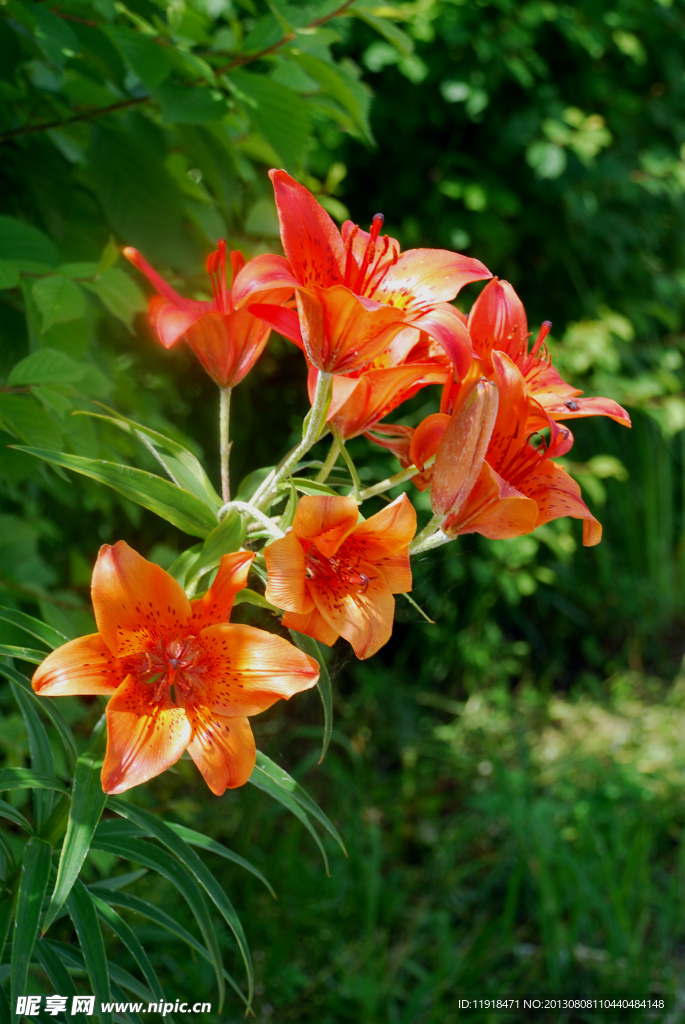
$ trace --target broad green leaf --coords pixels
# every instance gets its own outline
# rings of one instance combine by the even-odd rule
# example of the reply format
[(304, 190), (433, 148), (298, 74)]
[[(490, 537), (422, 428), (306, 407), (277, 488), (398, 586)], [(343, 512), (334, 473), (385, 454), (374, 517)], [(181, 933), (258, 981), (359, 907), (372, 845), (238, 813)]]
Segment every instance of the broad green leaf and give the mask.
[(27, 264), (32, 265), (26, 269), (33, 269), (33, 264), (42, 264), (54, 267), (59, 261), (59, 254), (56, 248), (48, 236), (31, 224), (11, 217), (0, 216), (0, 259), (9, 261), (20, 266)]
[(294, 630), (290, 629), (290, 634), (295, 645), (302, 651), (317, 661), (320, 667), (320, 673), (318, 687), (324, 711), (324, 731), (322, 745), (322, 751), (319, 763), (323, 761), (329, 746), (332, 733), (333, 717), (333, 710), (332, 689), (329, 672), (318, 642), (312, 638)]
[(158, 432), (125, 417), (103, 405), (109, 415), (94, 413), (81, 413), (89, 416), (109, 422), (133, 436), (149, 449), (177, 486), (190, 492), (209, 505), (217, 509), (223, 504), (199, 461), (193, 453), (181, 444)]
[(164, 1000), (164, 993), (156, 973), (140, 941), (135, 933), (114, 909), (101, 899), (97, 897), (91, 888), (91, 896), (98, 914), (127, 948), (136, 963), (141, 970), (149, 986), (155, 1001)]
[(114, 238), (111, 235), (108, 241), (100, 256), (97, 266), (97, 274), (102, 275), (116, 264), (120, 257), (120, 250)]
[(283, 769), (270, 760), (263, 752), (257, 750), (256, 765), (250, 781), (254, 781), (257, 774), (268, 778), (281, 789), (291, 795), (304, 810), (318, 821), (321, 826), (331, 835), (345, 855), (347, 856), (344, 844), (338, 832), (325, 814), (299, 784)]
[(46, 656), (46, 652), (18, 646), (0, 644), (0, 655), (14, 658), (32, 663), (37, 665), (42, 663)]
[(25, 768), (11, 768), (0, 770), (0, 792), (18, 789), (43, 789), (54, 790), (66, 795), (68, 791), (61, 781), (53, 777)]
[(68, 641), (68, 637), (57, 630), (32, 616), (15, 609), (0, 606), (0, 621), (5, 621), (22, 629), (30, 635), (39, 639), (52, 649), (59, 647)]
[[(25, 690), (11, 680), (10, 688), (22, 714), (28, 735), (32, 770), (43, 775), (50, 776), (54, 775), (54, 761), (48, 735), (38, 713), (35, 702)], [(41, 832), (52, 810), (54, 800), (52, 792), (40, 789), (33, 794), (34, 806), (37, 832)]]
[(128, 803), (119, 797), (110, 798), (108, 806), (123, 817), (147, 830), (174, 854), (189, 869), (218, 909), (234, 935), (242, 956), (248, 979), (248, 992), (250, 1003), (253, 995), (254, 977), (249, 950), (242, 925), (232, 904), (215, 878), (190, 846), (185, 842), (164, 822), (145, 811)]
[(29, 394), (0, 393), (0, 427), (23, 442), (33, 446), (41, 447), (60, 446), (62, 442), (62, 433), (52, 416), (47, 412), (36, 398)]
[(369, 120), (371, 93), (367, 86), (358, 81), (350, 71), (307, 53), (299, 53), (290, 55), (306, 72), (320, 84), (326, 94), (337, 102), (348, 113), (354, 124), (367, 142), (373, 141)]
[(32, 353), (14, 366), (8, 378), (8, 384), (13, 385), (47, 385), (74, 384), (84, 377), (85, 368), (74, 360), (58, 350), (49, 348), (45, 348)]
[(49, 699), (40, 697), (34, 692), (28, 679), (12, 666), (7, 665), (0, 662), (0, 673), (23, 689), (36, 703), (42, 712), (49, 718), (61, 737), (67, 757), (72, 764), (77, 760), (78, 753), (71, 729), (54, 702)]
[[(122, 907), (149, 919), (178, 938), (201, 956), (209, 963), (213, 963), (212, 957), (205, 947), (173, 917), (157, 907), (137, 897), (127, 893), (107, 889), (104, 882), (98, 882), (91, 886), (91, 892), (101, 897), (103, 901), (109, 904)], [(223, 976), (243, 1002), (247, 1003), (246, 996), (229, 973), (223, 969)]]
[(190, 589), (203, 573), (219, 565), (224, 554), (239, 550), (245, 538), (246, 532), (246, 526), (244, 518), (234, 511), (229, 511), (207, 537), (198, 556), (188, 569), (186, 575), (187, 585)]
[(102, 762), (85, 753), (77, 760), (74, 777), (71, 810), (60, 858), (56, 882), (43, 927), (43, 934), (47, 931), (65, 902), (79, 874), (106, 802), (106, 796), (102, 789), (100, 774)]
[(25, 994), (30, 961), (38, 932), (43, 901), (49, 880), (52, 848), (44, 841), (33, 836), (26, 845), (23, 856), (17, 903), (15, 926), (12, 944), (11, 967), (11, 998), (12, 1006), (16, 1006), (17, 996)]
[(223, 1002), (225, 991), (222, 968), (222, 955), (217, 941), (216, 930), (209, 914), (206, 898), (195, 878), (186, 866), (152, 843), (134, 838), (117, 837), (112, 827), (116, 822), (102, 822), (93, 837), (92, 847), (141, 864), (155, 871), (170, 881), (186, 900), (197, 922), (211, 957), (211, 961), (214, 968), (221, 1005)]
[(0, 816), (5, 818), (20, 826), (31, 835), (33, 835), (33, 827), (23, 814), (4, 800), (0, 800)]
[[(111, 999), (108, 965), (103, 938), (93, 900), (88, 890), (78, 878), (67, 899), (67, 908), (74, 924), (93, 993), (100, 1004)], [(100, 1009), (102, 1024), (112, 1024), (112, 1013)]]
[(19, 269), (17, 265), (6, 260), (0, 260), (0, 290), (6, 290), (11, 289), (17, 286), (19, 282)]
[(410, 56), (414, 51), (414, 43), (412, 37), (405, 32), (393, 21), (387, 16), (378, 16), (373, 11), (373, 7), (368, 8), (364, 5), (355, 4), (350, 11), (350, 14), (355, 16), (362, 20), (394, 46), (403, 56)]
[(42, 317), (42, 333), (46, 332), (52, 325), (71, 321), (82, 317), (85, 312), (85, 300), (81, 288), (73, 281), (64, 275), (54, 274), (35, 281), (32, 288), (33, 299)]
[(133, 467), (44, 449), (15, 446), (20, 450), (56, 465), (69, 469), (105, 484), (124, 496), (146, 508), (190, 535), (204, 537), (216, 526), (216, 518), (209, 506), (194, 495), (155, 475)]
[(147, 302), (144, 292), (128, 273), (119, 268), (109, 267), (100, 271), (93, 281), (84, 282), (84, 286), (98, 297), (108, 311), (120, 320), (130, 329), (137, 314), (144, 312), (147, 308)]
[(218, 120), (224, 116), (228, 109), (225, 97), (220, 90), (197, 85), (181, 85), (166, 81), (154, 91), (160, 102), (164, 120), (169, 123), (177, 123), (200, 124)]
[(35, 38), (38, 45), (49, 62), (61, 70), (69, 59), (79, 53), (80, 49), (79, 40), (67, 22), (42, 5), (32, 5), (32, 12), (36, 22)]
[(227, 77), (227, 81), (257, 129), (280, 156), (287, 170), (295, 170), (306, 154), (312, 127), (311, 116), (305, 101), (295, 92), (265, 76), (237, 69)]
[(159, 84), (171, 72), (171, 62), (166, 48), (153, 38), (135, 30), (124, 27), (111, 25), (106, 30), (106, 34), (110, 37), (122, 54), (126, 62), (144, 85), (150, 90)]
[(258, 488), (275, 468), (273, 465), (268, 467), (262, 467), (253, 471), (241, 480), (237, 492), (235, 496), (236, 500), (250, 501), (253, 495)]

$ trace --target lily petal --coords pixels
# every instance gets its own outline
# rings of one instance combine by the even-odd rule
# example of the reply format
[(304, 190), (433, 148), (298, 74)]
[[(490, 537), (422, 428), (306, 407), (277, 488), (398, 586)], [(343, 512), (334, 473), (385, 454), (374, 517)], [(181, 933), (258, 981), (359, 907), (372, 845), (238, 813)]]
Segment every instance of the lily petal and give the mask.
[(583, 519), (589, 524), (586, 529), (584, 522), (583, 540), (584, 546), (593, 546), (601, 540), (602, 527), (582, 500), (580, 486), (562, 467), (546, 460), (525, 483), (525, 490), (538, 504), (538, 516), (536, 525), (542, 525), (554, 519), (566, 516)]
[(413, 326), (426, 333), (440, 344), (452, 363), (458, 377), (462, 379), (468, 372), (473, 354), (470, 334), (457, 310), (448, 303), (442, 303), (424, 312), (417, 312), (410, 320)]
[(285, 612), (282, 619), (282, 623), (285, 628), (292, 629), (311, 637), (327, 646), (331, 646), (339, 639), (339, 633), (332, 628), (312, 603), (312, 610), (304, 615), (290, 611)]
[(232, 717), (256, 714), (269, 708), (279, 699), (286, 699), (315, 685), (319, 676), (319, 664), (281, 637), (250, 626), (239, 624), (218, 624), (203, 629), (196, 641), (203, 669), (202, 704), (215, 713)]
[(166, 688), (159, 701), (153, 700), (154, 686), (136, 681), (129, 675), (107, 704), (107, 746), (101, 777), (104, 791), (109, 794), (119, 794), (158, 775), (179, 760), (191, 739), (192, 731), (184, 709), (175, 706), (171, 701)]
[(99, 634), (91, 634), (68, 642), (49, 654), (35, 672), (32, 681), (34, 691), (44, 696), (91, 695), (112, 695), (131, 669), (128, 660), (114, 658)]
[(508, 539), (531, 532), (537, 524), (538, 506), (534, 500), (518, 491), (499, 475), (488, 463), (484, 461), (478, 480), (462, 507), (445, 519), (441, 528), (446, 535), (452, 537), (471, 532), (477, 532), (490, 539)]
[(488, 358), (493, 349), (504, 351), (514, 359), (526, 352), (528, 341), (528, 326), (524, 307), (513, 287), (506, 281), (501, 281), (495, 276), (484, 288), (474, 303), (468, 318), (468, 326), (473, 342), (474, 350), (478, 356)]
[[(150, 303), (150, 319), (164, 347), (168, 349), (195, 324), (209, 314), (206, 309), (199, 308), (187, 308), (179, 309), (165, 302), (160, 303), (155, 296)], [(214, 315), (220, 318), (220, 313)]]
[(343, 283), (346, 252), (340, 233), (329, 215), (320, 205), (311, 193), (283, 170), (270, 170), (270, 176), (274, 190), (280, 225), (283, 248), (293, 273), (301, 284), (328, 286)]
[(252, 258), (236, 276), (232, 285), (231, 298), (236, 308), (242, 307), (249, 301), (258, 302), (265, 293), (277, 289), (287, 289), (290, 294), (297, 287), (298, 282), (285, 258), (274, 254), (263, 254)]
[(190, 604), (181, 586), (159, 566), (146, 560), (123, 541), (118, 541), (114, 546), (104, 545), (100, 550), (93, 572), (91, 592), (96, 621), (104, 643), (114, 656), (121, 656), (138, 653), (148, 649), (163, 634), (176, 635), (185, 630), (190, 613)]
[(211, 587), (203, 597), (190, 602), (191, 616), (188, 626), (189, 632), (196, 633), (205, 627), (215, 623), (226, 622), (229, 618), (237, 592), (246, 587), (249, 571), (255, 556), (253, 552), (239, 551), (225, 554), (222, 558), (217, 575)]
[(266, 600), (278, 607), (292, 612), (309, 613), (314, 607), (306, 588), (306, 566), (304, 550), (296, 534), (292, 532), (284, 537), (274, 541), (265, 547), (264, 552), (268, 577), (265, 592)]
[(358, 506), (354, 497), (304, 496), (299, 500), (293, 523), (293, 533), (302, 540), (313, 542), (321, 553), (327, 557), (332, 557), (342, 542), (356, 527), (358, 519)]
[(376, 563), (376, 559), (406, 549), (416, 533), (417, 523), (416, 512), (407, 495), (402, 494), (380, 511), (357, 525), (352, 536), (346, 541), (346, 545), (352, 544), (361, 551), (363, 560)]
[(389, 302), (405, 310), (454, 299), (462, 287), (468, 283), (489, 278), (492, 274), (480, 261), (451, 251), (427, 248), (407, 250), (387, 272), (380, 283), (372, 291), (371, 296), (381, 302)]
[(217, 796), (222, 796), (226, 789), (240, 787), (248, 781), (254, 768), (256, 757), (255, 739), (247, 717), (228, 717), (206, 712), (205, 708), (187, 704), (186, 713), (194, 734), (188, 746), (188, 752), (202, 774), (210, 790)]
[(365, 659), (372, 656), (391, 638), (395, 602), (384, 575), (373, 565), (360, 561), (356, 567), (359, 574), (365, 575), (368, 581), (363, 590), (357, 586), (347, 587), (342, 581), (328, 577), (325, 585), (318, 585), (315, 580), (310, 581), (310, 591), (316, 607), (330, 627), (350, 642), (358, 659)]
[(299, 317), (296, 310), (286, 307), (263, 303), (255, 303), (248, 306), (249, 313), (256, 317), (285, 337), (293, 341), (298, 347), (304, 351), (304, 346)]

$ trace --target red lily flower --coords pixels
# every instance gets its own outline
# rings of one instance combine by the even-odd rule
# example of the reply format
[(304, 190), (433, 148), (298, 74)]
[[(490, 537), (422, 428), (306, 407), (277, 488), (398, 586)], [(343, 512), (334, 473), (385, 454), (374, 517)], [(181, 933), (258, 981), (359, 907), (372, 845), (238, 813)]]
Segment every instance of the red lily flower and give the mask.
[[(411, 328), (406, 328), (400, 332), (383, 353), (362, 369), (354, 370), (349, 375), (332, 375), (332, 395), (327, 414), (327, 421), (344, 442), (365, 433), (399, 405), (430, 384), (444, 384), (450, 375), (447, 360), (436, 358), (426, 335)], [(309, 366), (308, 387), (310, 402), (314, 400), (318, 372), (315, 367)]]
[(266, 599), (284, 610), (283, 624), (331, 646), (341, 635), (350, 642), (358, 658), (367, 659), (390, 639), (394, 614), (394, 594), (411, 591), (412, 582), (408, 546), (416, 531), (416, 514), (405, 494), (366, 521), (358, 522), (357, 502), (351, 497), (304, 496), (299, 501), (291, 532), (264, 548), (268, 577)]
[[(570, 431), (556, 423), (530, 394), (521, 372), (508, 355), (495, 349), (492, 353), (493, 375), (499, 401), (494, 425), (483, 408), (479, 419), (467, 406), (474, 386), (470, 381), (459, 394), (452, 416), (442, 413), (434, 414), (417, 427), (410, 444), (410, 459), (422, 470), (430, 455), (435, 455), (431, 492), (433, 511), (446, 516), (440, 528), (450, 537), (474, 531), (492, 539), (504, 539), (524, 534), (549, 521), (566, 515), (583, 519), (583, 544), (594, 545), (601, 540), (601, 526), (583, 502), (578, 484), (552, 459), (569, 451), (573, 441)], [(491, 434), (474, 484), (477, 461), (489, 429)], [(549, 441), (540, 440), (536, 446), (530, 438), (549, 428)]]
[[(347, 221), (340, 232), (312, 194), (283, 171), (273, 169), (270, 174), (274, 187), (285, 257), (267, 254), (258, 256), (239, 274), (234, 285), (234, 300), (239, 307), (252, 302), (251, 309), (276, 329), (302, 347), (312, 365), (328, 373), (346, 374), (367, 364), (386, 348), (402, 327), (412, 325), (439, 341), (457, 368), (467, 368), (471, 354), (471, 341), (458, 312), (449, 303), (464, 284), (492, 276), (480, 261), (443, 250), (417, 249), (401, 253), (397, 240), (380, 234), (383, 215), (374, 216), (370, 233)], [(274, 307), (265, 293), (276, 288), (289, 288), (295, 294), (297, 309)]]
[[(135, 248), (128, 247), (123, 250), (125, 257), (146, 276), (158, 293), (151, 301), (149, 311), (151, 323), (163, 345), (168, 349), (183, 335), (211, 378), (222, 388), (232, 387), (241, 381), (253, 366), (265, 347), (271, 328), (245, 309), (236, 309), (231, 293), (226, 284), (226, 242), (220, 239), (217, 251), (209, 255), (206, 266), (211, 280), (214, 297), (211, 301), (185, 299), (162, 279)], [(245, 265), (245, 260), (238, 250), (229, 253), (234, 278)], [(290, 294), (281, 290), (273, 293), (268, 301), (281, 302)]]
[(33, 689), (42, 696), (83, 695), (111, 695), (106, 711), (108, 738), (101, 782), (106, 793), (117, 794), (156, 776), (179, 760), (186, 748), (214, 794), (245, 784), (255, 764), (255, 742), (247, 717), (268, 709), (277, 700), (312, 687), (318, 680), (318, 664), (284, 639), (251, 626), (227, 623), (236, 592), (245, 586), (253, 553), (239, 552), (224, 555), (215, 581), (204, 597), (190, 602), (180, 585), (160, 567), (144, 559), (123, 541), (101, 547), (93, 573), (92, 599), (99, 632), (71, 641), (50, 654), (37, 670), (32, 681)]
[(468, 326), (476, 356), (486, 361), (491, 360), (493, 350), (504, 351), (519, 368), (528, 386), (528, 392), (555, 421), (603, 414), (627, 426), (631, 425), (629, 414), (613, 400), (602, 397), (581, 397), (583, 392), (566, 383), (554, 367), (544, 343), (551, 328), (550, 322), (545, 322), (532, 349), (528, 351), (528, 330), (526, 314), (522, 302), (513, 288), (508, 282), (493, 278), (482, 291), (473, 306), (468, 318)]

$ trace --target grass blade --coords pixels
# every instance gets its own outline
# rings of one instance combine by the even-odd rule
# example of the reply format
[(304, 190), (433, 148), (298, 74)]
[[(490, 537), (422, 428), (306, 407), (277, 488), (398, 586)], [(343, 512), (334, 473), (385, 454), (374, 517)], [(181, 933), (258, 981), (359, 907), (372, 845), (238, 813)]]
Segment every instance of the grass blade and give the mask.
[[(84, 884), (77, 879), (66, 901), (67, 907), (75, 927), (84, 961), (91, 985), (91, 989), (99, 1003), (109, 1002), (111, 998), (108, 966), (103, 938), (93, 899)], [(102, 1024), (114, 1024), (111, 1012), (101, 1010)]]

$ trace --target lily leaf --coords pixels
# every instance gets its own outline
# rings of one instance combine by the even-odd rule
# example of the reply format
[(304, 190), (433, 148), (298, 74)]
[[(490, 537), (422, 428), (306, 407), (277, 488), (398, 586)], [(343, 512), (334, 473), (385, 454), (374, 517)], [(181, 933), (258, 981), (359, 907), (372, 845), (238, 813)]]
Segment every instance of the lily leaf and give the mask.
[(78, 759), (75, 770), (71, 808), (61, 854), (55, 886), (43, 927), (44, 934), (54, 921), (72, 889), (77, 879), (90, 846), (91, 841), (105, 805), (106, 797), (102, 790), (100, 779), (101, 761), (87, 754)]
[(306, 654), (312, 657), (319, 663), (320, 671), (318, 686), (324, 713), (324, 732), (322, 746), (322, 751), (319, 763), (323, 761), (329, 746), (332, 733), (333, 717), (332, 687), (329, 673), (320, 646), (317, 641), (310, 637), (291, 629), (289, 631), (295, 645)]
[(40, 697), (34, 692), (28, 679), (12, 666), (0, 662), (0, 673), (19, 687), (33, 700), (40, 709), (50, 720), (55, 727), (61, 738), (68, 758), (72, 765), (78, 757), (78, 752), (71, 729), (56, 705), (51, 701)]
[(22, 629), (30, 635), (42, 640), (52, 650), (67, 642), (69, 638), (55, 629), (30, 615), (12, 608), (0, 607), (0, 620), (5, 621)]
[(15, 446), (16, 448), (52, 464), (72, 470), (111, 487), (123, 496), (148, 509), (190, 535), (204, 537), (216, 526), (216, 516), (210, 505), (193, 494), (154, 474), (129, 466), (44, 449)]
[(77, 879), (67, 899), (67, 907), (75, 927), (84, 961), (91, 985), (91, 989), (100, 1005), (101, 1024), (112, 1024), (112, 1013), (102, 1009), (102, 1003), (111, 1001), (110, 977), (103, 938), (93, 899), (85, 885)]
[(52, 850), (48, 843), (34, 836), (27, 843), (24, 852), (19, 887), (11, 961), (11, 998), (12, 1006), (16, 1006), (16, 997), (25, 993), (28, 976), (29, 966), (38, 931), (43, 900), (49, 880)]

